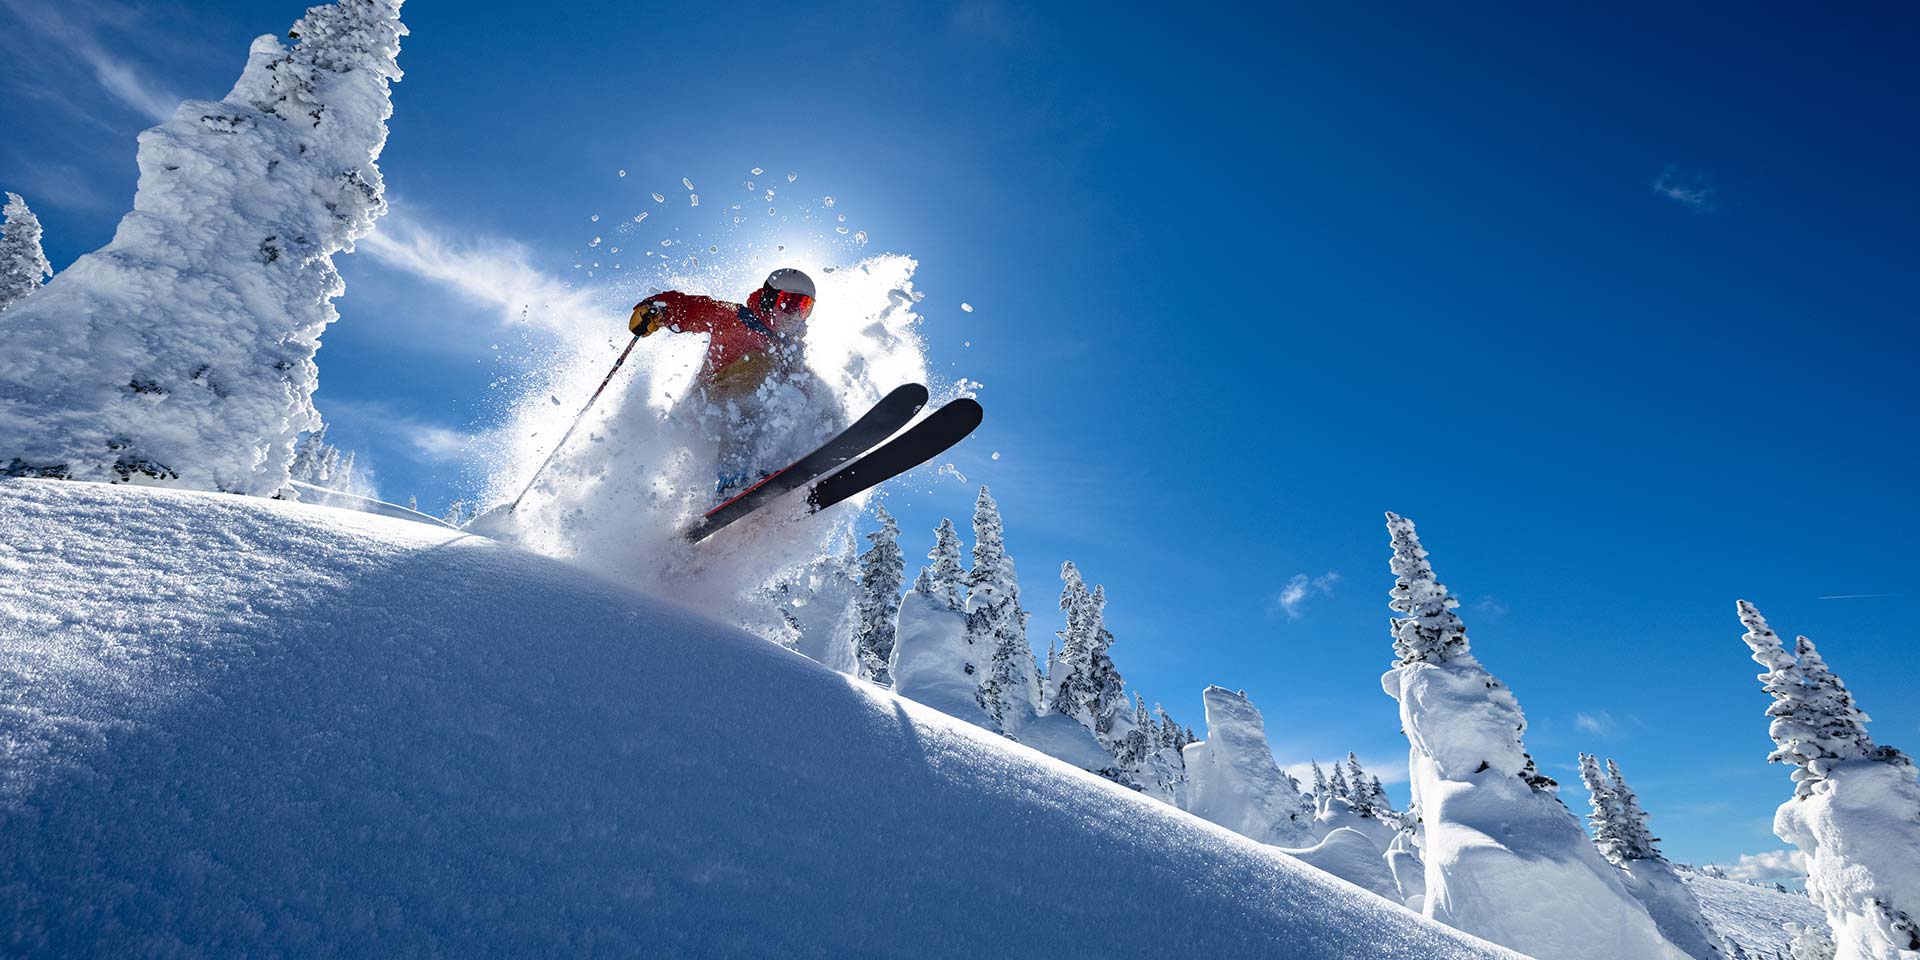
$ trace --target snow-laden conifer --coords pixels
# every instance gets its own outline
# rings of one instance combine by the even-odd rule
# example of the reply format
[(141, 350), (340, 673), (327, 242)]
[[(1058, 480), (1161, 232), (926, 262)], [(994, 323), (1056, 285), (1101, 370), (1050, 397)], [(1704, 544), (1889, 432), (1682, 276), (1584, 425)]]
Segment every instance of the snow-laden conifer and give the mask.
[(344, 285), (331, 259), (368, 233), (385, 208), (377, 158), (384, 144), (400, 38), (399, 0), (344, 0), (311, 8), (293, 27), (291, 49), (270, 35), (254, 40), (246, 68), (225, 100), (184, 102), (171, 118), (140, 136), (140, 178), (134, 205), (106, 247), (77, 261), (34, 295), (8, 309), (0, 335), (0, 473), (162, 483), (251, 494), (273, 494), (285, 486), (296, 437), (320, 425), (310, 399), (318, 380), (313, 358)]
[(1014, 562), (1006, 550), (1003, 521), (987, 487), (980, 488), (973, 520), (973, 565), (967, 576), (967, 635), (975, 650), (986, 651), (986, 665), (980, 678), (977, 699), (993, 728), (1012, 735), (1035, 715), (1040, 698), (1037, 671), (1026, 631), (1028, 614), (1020, 605), (1018, 580)]
[(42, 225), (20, 195), (8, 191), (4, 207), (0, 211), (0, 273), (0, 313), (38, 290), (46, 277), (52, 275), (52, 268), (42, 248)]
[(1151, 796), (1177, 806), (1181, 805), (1185, 774), (1180, 752), (1182, 734), (1178, 727), (1158, 704), (1150, 712), (1143, 698), (1134, 692), (1131, 696), (1133, 705), (1127, 722), (1113, 724), (1112, 750), (1120, 775), (1117, 779)]
[(1567, 960), (1615, 960), (1622, 957), (1675, 959), (1686, 955), (1662, 936), (1648, 912), (1626, 888), (1620, 872), (1599, 854), (1570, 810), (1556, 797), (1554, 782), (1539, 774), (1524, 745), (1525, 718), (1514, 695), (1475, 659), (1453, 596), (1438, 579), (1411, 521), (1388, 513), (1394, 584), (1389, 607), (1403, 615), (1392, 622), (1395, 666), (1381, 678), (1385, 691), (1399, 701), (1401, 725), (1410, 743), (1410, 793), (1421, 820), (1425, 876), (1423, 910), (1431, 918), (1529, 955)]
[(962, 546), (961, 539), (951, 519), (943, 518), (935, 531), (935, 543), (927, 557), (934, 562), (928, 567), (923, 568), (924, 590), (920, 579), (916, 581), (915, 591), (942, 604), (946, 609), (958, 611), (966, 608), (967, 573), (962, 562)]
[(1349, 752), (1346, 763), (1347, 771), (1348, 798), (1356, 815), (1371, 817), (1373, 813), (1372, 791), (1364, 771), (1354, 752)]
[(1049, 657), (1048, 687), (1043, 698), (1044, 708), (1075, 718), (1092, 730), (1093, 722), (1090, 710), (1091, 694), (1092, 649), (1100, 626), (1101, 612), (1095, 607), (1093, 595), (1074, 563), (1069, 560), (1062, 563), (1061, 576), (1063, 585), (1059, 607), (1066, 617), (1063, 629), (1057, 632), (1061, 647)]
[(857, 604), (857, 620), (854, 627), (854, 647), (861, 677), (885, 685), (893, 684), (890, 668), (894, 654), (896, 622), (905, 562), (898, 545), (899, 530), (896, 522), (882, 505), (876, 511), (881, 528), (866, 535), (871, 547), (860, 558), (859, 592)]
[(1350, 787), (1345, 770), (1342, 765), (1336, 762), (1332, 765), (1333, 770), (1328, 783), (1328, 796), (1345, 801), (1350, 798)]
[(1115, 637), (1105, 626), (1104, 613), (1107, 603), (1104, 586), (1096, 585), (1089, 597), (1092, 633), (1085, 657), (1080, 665), (1084, 678), (1084, 686), (1077, 691), (1081, 699), (1076, 716), (1084, 714), (1086, 724), (1100, 742), (1110, 750), (1131, 724), (1129, 702), (1123, 678), (1110, 654)]
[(1611, 784), (1601, 769), (1596, 756), (1580, 752), (1579, 762), (1582, 781), (1589, 793), (1591, 812), (1587, 817), (1596, 847), (1608, 860), (1616, 865), (1623, 864), (1627, 859), (1619, 834), (1620, 811)]
[(1464, 625), (1455, 612), (1458, 602), (1437, 579), (1412, 522), (1388, 512), (1391, 551), (1390, 569), (1397, 579), (1390, 596), (1389, 609), (1407, 615), (1393, 620), (1394, 650), (1402, 664), (1421, 662), (1443, 663), (1456, 653), (1465, 654), (1469, 649)]
[(1318, 800), (1330, 796), (1330, 782), (1317, 761), (1310, 761), (1313, 780), (1312, 795)]
[(1826, 914), (1832, 934), (1833, 954), (1839, 960), (1909, 960), (1920, 952), (1920, 786), (1913, 763), (1899, 750), (1875, 744), (1864, 727), (1869, 720), (1809, 639), (1798, 638), (1795, 657), (1752, 604), (1742, 600), (1736, 607), (1754, 660), (1768, 669), (1758, 677), (1774, 701), (1767, 711), (1770, 735), (1777, 746), (1768, 759), (1793, 765), (1794, 795), (1775, 811), (1774, 833), (1802, 850), (1808, 864), (1807, 895)]
[(1614, 761), (1606, 761), (1604, 774), (1597, 757), (1583, 753), (1579, 757), (1582, 780), (1589, 792), (1592, 812), (1588, 817), (1596, 848), (1621, 871), (1626, 887), (1643, 905), (1664, 937), (1695, 960), (1726, 960), (1724, 941), (1705, 918), (1700, 902), (1658, 850), (1644, 810)]
[(1665, 862), (1665, 858), (1657, 848), (1658, 838), (1652, 835), (1647, 814), (1642, 808), (1637, 795), (1626, 782), (1616, 762), (1608, 758), (1606, 765), (1610, 791), (1618, 816), (1617, 838), (1621, 857), (1627, 860), (1654, 860)]

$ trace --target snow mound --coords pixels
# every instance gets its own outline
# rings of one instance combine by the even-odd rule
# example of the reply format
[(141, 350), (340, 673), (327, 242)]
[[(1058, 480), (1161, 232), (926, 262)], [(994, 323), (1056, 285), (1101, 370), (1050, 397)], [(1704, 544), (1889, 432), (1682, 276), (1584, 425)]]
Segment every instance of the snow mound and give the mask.
[[(1285, 856), (979, 729), (827, 670), (785, 649), (550, 561), (471, 535), (387, 517), (263, 499), (52, 481), (0, 480), (0, 906), (11, 951), (72, 957), (181, 955), (710, 956), (1163, 956), (1337, 958), (1514, 957), (1408, 913)], [(1127, 878), (1126, 898), (1088, 877)]]
[(1298, 849), (1286, 849), (1288, 854), (1388, 899), (1398, 902), (1403, 899), (1397, 882), (1379, 846), (1368, 836), (1350, 827), (1339, 827), (1332, 830), (1314, 846)]
[(1692, 891), (1708, 921), (1721, 936), (1738, 943), (1748, 953), (1755, 956), (1787, 953), (1791, 941), (1781, 925), (1790, 922), (1823, 931), (1827, 929), (1825, 914), (1804, 895), (1785, 893), (1737, 881), (1716, 878), (1688, 870), (1676, 870), (1677, 877)]
[(1203, 691), (1207, 740), (1187, 745), (1183, 751), (1189, 782), (1187, 811), (1258, 841), (1285, 847), (1307, 847), (1313, 842), (1310, 827), (1312, 810), (1291, 779), (1277, 767), (1267, 739), (1262, 716), (1245, 695), (1211, 685)]

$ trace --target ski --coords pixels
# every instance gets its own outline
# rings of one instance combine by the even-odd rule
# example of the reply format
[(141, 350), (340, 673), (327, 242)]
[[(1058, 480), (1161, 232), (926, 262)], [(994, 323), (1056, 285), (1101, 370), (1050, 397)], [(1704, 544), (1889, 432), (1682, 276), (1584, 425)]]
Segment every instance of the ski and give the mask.
[(919, 384), (907, 384), (893, 390), (853, 424), (810, 453), (711, 510), (682, 530), (682, 536), (697, 543), (787, 492), (798, 488), (870, 450), (912, 420), (928, 400), (928, 388)]
[(971, 398), (961, 398), (945, 405), (905, 432), (823, 479), (812, 487), (808, 495), (810, 512), (819, 512), (934, 458), (965, 439), (983, 421), (984, 411), (980, 404)]

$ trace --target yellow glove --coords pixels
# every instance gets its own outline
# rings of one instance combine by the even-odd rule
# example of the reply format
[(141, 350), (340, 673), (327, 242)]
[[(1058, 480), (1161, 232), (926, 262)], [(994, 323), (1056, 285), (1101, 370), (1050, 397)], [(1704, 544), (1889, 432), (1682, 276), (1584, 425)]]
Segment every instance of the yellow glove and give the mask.
[(635, 336), (648, 337), (666, 324), (666, 312), (663, 304), (657, 301), (643, 301), (635, 306), (629, 322), (629, 329)]

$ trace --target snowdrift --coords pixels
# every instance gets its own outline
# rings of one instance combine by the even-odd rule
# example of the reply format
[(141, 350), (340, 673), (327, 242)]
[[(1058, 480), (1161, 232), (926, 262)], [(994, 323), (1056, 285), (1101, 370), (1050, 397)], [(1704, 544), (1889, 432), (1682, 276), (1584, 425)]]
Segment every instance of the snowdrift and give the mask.
[(451, 530), (380, 516), (250, 498), (50, 481), (0, 480), (0, 909), (12, 951), (61, 956), (342, 954), (488, 956), (1164, 956), (1334, 958), (1511, 957), (1254, 843), (961, 722), (833, 673), (791, 652), (557, 563)]

